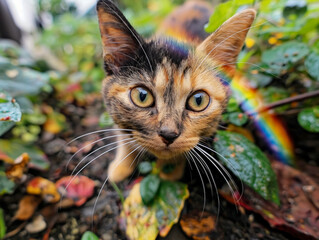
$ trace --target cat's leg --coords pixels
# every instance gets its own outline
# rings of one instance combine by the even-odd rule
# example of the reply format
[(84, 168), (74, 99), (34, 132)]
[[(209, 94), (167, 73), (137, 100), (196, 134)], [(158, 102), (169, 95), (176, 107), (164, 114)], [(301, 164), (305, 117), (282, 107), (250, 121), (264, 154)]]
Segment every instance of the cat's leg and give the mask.
[(133, 162), (135, 158), (137, 153), (135, 152), (133, 147), (129, 148), (126, 144), (126, 146), (120, 146), (117, 150), (116, 156), (115, 158), (110, 164), (108, 168), (108, 176), (110, 181), (115, 182), (119, 182), (131, 175), (136, 166), (136, 162), (137, 161)]
[[(161, 160), (159, 158), (156, 162), (157, 168), (161, 169), (160, 173), (160, 177), (166, 180), (175, 181), (181, 179), (183, 176), (186, 163), (186, 159), (184, 157), (180, 157), (180, 158), (175, 159), (170, 162), (169, 162), (166, 160)], [(175, 165), (173, 170), (168, 173), (165, 173), (162, 171), (163, 167), (167, 164), (171, 164)]]

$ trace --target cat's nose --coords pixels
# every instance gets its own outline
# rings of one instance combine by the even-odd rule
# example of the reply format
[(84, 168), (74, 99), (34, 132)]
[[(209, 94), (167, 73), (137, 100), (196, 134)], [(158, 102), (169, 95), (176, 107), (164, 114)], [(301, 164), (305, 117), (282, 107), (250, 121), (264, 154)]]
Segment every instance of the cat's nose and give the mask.
[(173, 143), (175, 140), (180, 134), (173, 130), (167, 127), (162, 127), (159, 132), (159, 136), (163, 139), (162, 140), (167, 146)]

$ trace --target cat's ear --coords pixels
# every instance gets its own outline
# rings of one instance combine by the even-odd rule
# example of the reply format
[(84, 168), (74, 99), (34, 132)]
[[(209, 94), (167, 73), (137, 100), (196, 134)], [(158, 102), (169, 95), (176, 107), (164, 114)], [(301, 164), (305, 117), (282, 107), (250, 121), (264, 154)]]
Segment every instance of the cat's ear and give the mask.
[(99, 0), (97, 4), (97, 12), (103, 48), (103, 53), (104, 63), (105, 69), (107, 73), (112, 74), (119, 71), (121, 67), (128, 65), (130, 61), (134, 61), (137, 57), (138, 52), (144, 41), (142, 38), (135, 30), (120, 11), (111, 0)]
[(233, 74), (235, 69), (236, 61), (237, 57), (240, 52), (245, 40), (247, 33), (251, 26), (254, 20), (256, 15), (256, 11), (252, 9), (247, 9), (235, 15), (222, 24), (219, 28), (202, 42), (196, 49), (196, 54), (209, 58), (223, 69), (227, 71), (231, 74)]

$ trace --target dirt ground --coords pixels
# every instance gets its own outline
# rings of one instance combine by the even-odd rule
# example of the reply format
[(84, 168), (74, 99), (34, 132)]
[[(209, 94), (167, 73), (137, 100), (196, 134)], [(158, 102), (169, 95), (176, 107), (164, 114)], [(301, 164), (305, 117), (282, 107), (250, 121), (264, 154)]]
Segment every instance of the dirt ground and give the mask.
[[(82, 234), (88, 230), (95, 232), (102, 240), (109, 240), (126, 239), (124, 231), (120, 227), (118, 219), (121, 208), (121, 202), (119, 196), (110, 183), (102, 189), (92, 219), (92, 212), (100, 187), (107, 176), (106, 171), (109, 163), (114, 157), (115, 151), (112, 151), (95, 161), (83, 170), (82, 174), (96, 181), (97, 186), (93, 197), (86, 202), (83, 206), (64, 209), (60, 209), (55, 205), (41, 204), (36, 211), (45, 216), (48, 226), (46, 230), (35, 234), (29, 234), (25, 229), (25, 222), (11, 220), (17, 210), (19, 201), (25, 193), (25, 186), (22, 184), (13, 195), (5, 195), (0, 200), (1, 207), (6, 212), (5, 219), (7, 226), (7, 232), (16, 231), (15, 235), (6, 239), (14, 240), (29, 239), (72, 240), (81, 239)], [(39, 175), (55, 181), (66, 175), (70, 174), (78, 162), (86, 155), (104, 144), (110, 143), (113, 139), (97, 142), (88, 152), (79, 154), (72, 161), (68, 166), (67, 162), (71, 156), (70, 147), (78, 148), (93, 139), (98, 139), (105, 135), (97, 133), (78, 139), (69, 146), (67, 142), (82, 134), (100, 129), (98, 125), (99, 114), (104, 110), (102, 102), (98, 99), (89, 107), (84, 108), (73, 105), (67, 105), (61, 108), (61, 112), (66, 115), (70, 126), (69, 130), (58, 135), (43, 134), (38, 142), (39, 147), (44, 150), (51, 164), (50, 170), (46, 172), (28, 171), (27, 178)], [(206, 185), (207, 197), (204, 210), (216, 217), (218, 215), (217, 225), (215, 230), (202, 239), (214, 239), (235, 240), (244, 239), (255, 240), (259, 239), (266, 240), (286, 240), (294, 239), (295, 235), (290, 235), (282, 231), (271, 228), (268, 222), (257, 214), (227, 202), (223, 197), (219, 196), (220, 202), (219, 216), (218, 212), (216, 191), (212, 199), (210, 185)], [(183, 181), (189, 185), (190, 196), (182, 212), (182, 216), (186, 214), (197, 214), (203, 212), (203, 189), (198, 173), (187, 167)], [(296, 149), (298, 156), (306, 158), (310, 164), (314, 164), (317, 156), (319, 156), (317, 146), (319, 146), (318, 139), (314, 138), (310, 140), (296, 142)], [(178, 240), (188, 239), (181, 229), (180, 224), (176, 224), (170, 233), (165, 239)], [(137, 174), (117, 186), (123, 191), (124, 196), (128, 194), (130, 184)], [(300, 129), (294, 128), (296, 124), (292, 121), (290, 125), (293, 134), (300, 135)], [(224, 186), (224, 182), (220, 177), (216, 184), (220, 187)], [(101, 152), (97, 151), (93, 156), (97, 156)]]

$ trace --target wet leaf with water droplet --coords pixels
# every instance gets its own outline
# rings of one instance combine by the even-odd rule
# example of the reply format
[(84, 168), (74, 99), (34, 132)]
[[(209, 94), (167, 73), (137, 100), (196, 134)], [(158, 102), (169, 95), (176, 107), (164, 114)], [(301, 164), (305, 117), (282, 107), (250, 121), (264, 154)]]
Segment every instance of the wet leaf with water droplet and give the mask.
[(301, 111), (298, 115), (298, 121), (301, 126), (305, 129), (310, 132), (319, 132), (319, 106), (315, 106), (317, 107), (309, 108), (305, 109)]
[(266, 199), (271, 201), (279, 205), (279, 194), (276, 176), (271, 167), (269, 160), (259, 148), (245, 137), (243, 135), (236, 133), (224, 131), (217, 131), (216, 140), (214, 146), (215, 148), (224, 158), (218, 155), (219, 160), (229, 168), (232, 172), (253, 189)]

